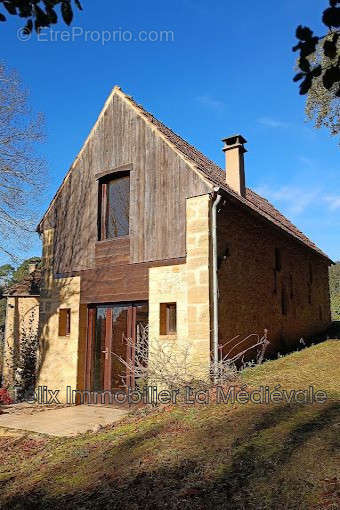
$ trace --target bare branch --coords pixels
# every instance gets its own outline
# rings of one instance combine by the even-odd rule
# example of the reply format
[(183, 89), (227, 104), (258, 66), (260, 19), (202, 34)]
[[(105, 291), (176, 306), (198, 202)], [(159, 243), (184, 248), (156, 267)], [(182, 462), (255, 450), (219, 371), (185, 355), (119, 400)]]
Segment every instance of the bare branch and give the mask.
[(39, 200), (47, 178), (46, 162), (36, 153), (36, 144), (44, 141), (44, 122), (42, 114), (33, 115), (28, 103), (28, 92), (23, 89), (21, 82), (15, 71), (9, 71), (4, 64), (0, 62), (0, 252), (12, 258), (22, 251), (26, 250), (33, 238), (34, 226), (38, 219)]

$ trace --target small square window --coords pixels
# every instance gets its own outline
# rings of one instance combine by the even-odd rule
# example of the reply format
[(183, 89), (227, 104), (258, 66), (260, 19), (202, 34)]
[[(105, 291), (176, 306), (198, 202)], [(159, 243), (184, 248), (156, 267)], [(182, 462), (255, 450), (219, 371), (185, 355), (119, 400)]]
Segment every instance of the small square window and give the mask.
[(160, 303), (160, 335), (175, 335), (177, 330), (177, 316), (176, 303)]
[(71, 323), (71, 309), (60, 309), (59, 312), (59, 325), (58, 332), (59, 336), (65, 337), (70, 335)]

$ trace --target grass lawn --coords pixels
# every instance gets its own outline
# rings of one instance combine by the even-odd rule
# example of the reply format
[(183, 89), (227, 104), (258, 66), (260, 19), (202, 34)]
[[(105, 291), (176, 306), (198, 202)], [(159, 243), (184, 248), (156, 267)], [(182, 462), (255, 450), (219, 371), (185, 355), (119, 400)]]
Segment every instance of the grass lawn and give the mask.
[(273, 388), (279, 385), (284, 389), (304, 389), (311, 385), (328, 392), (329, 398), (324, 404), (216, 404), (189, 406), (168, 406), (148, 414), (132, 415), (112, 429), (68, 439), (58, 439), (0, 429), (0, 509), (35, 508), (90, 509), (94, 508), (127, 509), (261, 509), (274, 510), (340, 508), (339, 481), (340, 397), (340, 341), (330, 340), (285, 357), (245, 371), (242, 376), (243, 382), (252, 387), (267, 385)]

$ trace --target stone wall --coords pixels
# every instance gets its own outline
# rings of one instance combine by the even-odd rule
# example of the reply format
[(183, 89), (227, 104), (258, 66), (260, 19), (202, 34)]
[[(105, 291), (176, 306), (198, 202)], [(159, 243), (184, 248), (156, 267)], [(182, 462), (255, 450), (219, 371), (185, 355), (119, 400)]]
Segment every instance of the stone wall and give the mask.
[[(80, 286), (80, 277), (74, 277), (55, 280), (53, 287), (47, 296), (45, 295), (41, 300), (40, 323), (40, 329), (39, 372), (37, 386), (41, 386), (45, 385), (52, 389), (59, 389), (62, 396), (65, 396), (66, 386), (71, 386), (74, 390), (77, 386), (78, 349), (79, 335)], [(70, 333), (68, 336), (59, 336), (59, 312), (60, 308), (67, 308), (71, 310)]]
[[(252, 333), (262, 334), (267, 327), (272, 351), (284, 352), (297, 346), (300, 338), (314, 335), (326, 329), (330, 322), (330, 308), (328, 284), (328, 262), (324, 259), (266, 223), (235, 206), (227, 203), (218, 215), (219, 291), (219, 342), (222, 344), (239, 334), (239, 340)], [(280, 251), (276, 253), (281, 259), (281, 270), (275, 269), (275, 249)]]
[(39, 298), (31, 296), (24, 297), (16, 296), (7, 298), (5, 334), (4, 341), (3, 376), (4, 385), (12, 385), (14, 381), (14, 376), (16, 365), (16, 361), (20, 355), (20, 343), (24, 334), (33, 336), (38, 334), (39, 312)]
[[(149, 269), (149, 331), (150, 353), (152, 354), (155, 345), (164, 345), (182, 354), (189, 345), (189, 352), (190, 364), (198, 377), (206, 377), (209, 371), (210, 357), (210, 302), (209, 279), (209, 267), (210, 245), (209, 240), (210, 198), (208, 194), (187, 199), (186, 212), (186, 245), (187, 257), (186, 264), (170, 266), (154, 267)], [(173, 303), (177, 304), (177, 335), (170, 336), (160, 335), (160, 303)]]
[[(43, 233), (43, 286), (41, 290), (40, 321), (40, 332), (39, 369), (37, 386), (46, 386), (53, 390), (60, 389), (59, 401), (64, 401), (66, 392), (66, 386), (71, 386), (74, 390), (77, 386), (78, 350), (79, 334), (80, 294), (80, 277), (75, 277), (55, 279), (53, 273), (53, 244), (54, 240), (53, 229), (49, 229)], [(70, 332), (69, 336), (59, 336), (59, 312), (60, 308), (67, 308), (71, 310)]]

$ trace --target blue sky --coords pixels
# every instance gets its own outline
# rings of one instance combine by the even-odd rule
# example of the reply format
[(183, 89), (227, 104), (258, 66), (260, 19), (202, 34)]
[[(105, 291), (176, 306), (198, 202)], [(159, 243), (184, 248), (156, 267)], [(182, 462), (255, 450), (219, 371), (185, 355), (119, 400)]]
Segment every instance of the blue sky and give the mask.
[[(113, 2), (109, 0), (98, 2), (83, 0), (84, 11), (76, 14), (73, 25), (74, 36), (43, 33), (38, 41), (35, 35), (28, 41), (19, 41), (16, 30), (23, 26), (23, 20), (13, 18), (0, 26), (2, 57), (8, 65), (17, 69), (31, 93), (30, 100), (34, 110), (44, 112), (46, 117), (48, 140), (40, 149), (49, 165), (48, 187), (40, 208), (43, 213), (87, 135), (112, 87), (117, 84), (169, 126), (219, 164), (224, 165), (221, 138), (240, 131), (247, 139), (246, 171), (247, 185), (267, 197), (333, 259), (340, 259), (340, 190), (339, 145), (326, 131), (314, 130), (312, 124), (304, 122), (304, 101), (292, 80), (295, 55), (291, 51), (296, 26), (301, 23), (309, 25), (319, 33), (324, 31), (320, 19), (327, 2), (323, 0), (313, 1), (313, 9), (309, 0), (294, 0), (250, 2), (236, 2), (192, 0)], [(151, 38), (161, 37), (160, 31), (173, 31), (173, 41), (137, 41), (139, 31), (152, 31)], [(116, 40), (102, 42), (102, 31), (114, 31)], [(27, 255), (40, 253), (40, 244), (36, 240)], [(54, 30), (73, 30), (60, 23)]]

